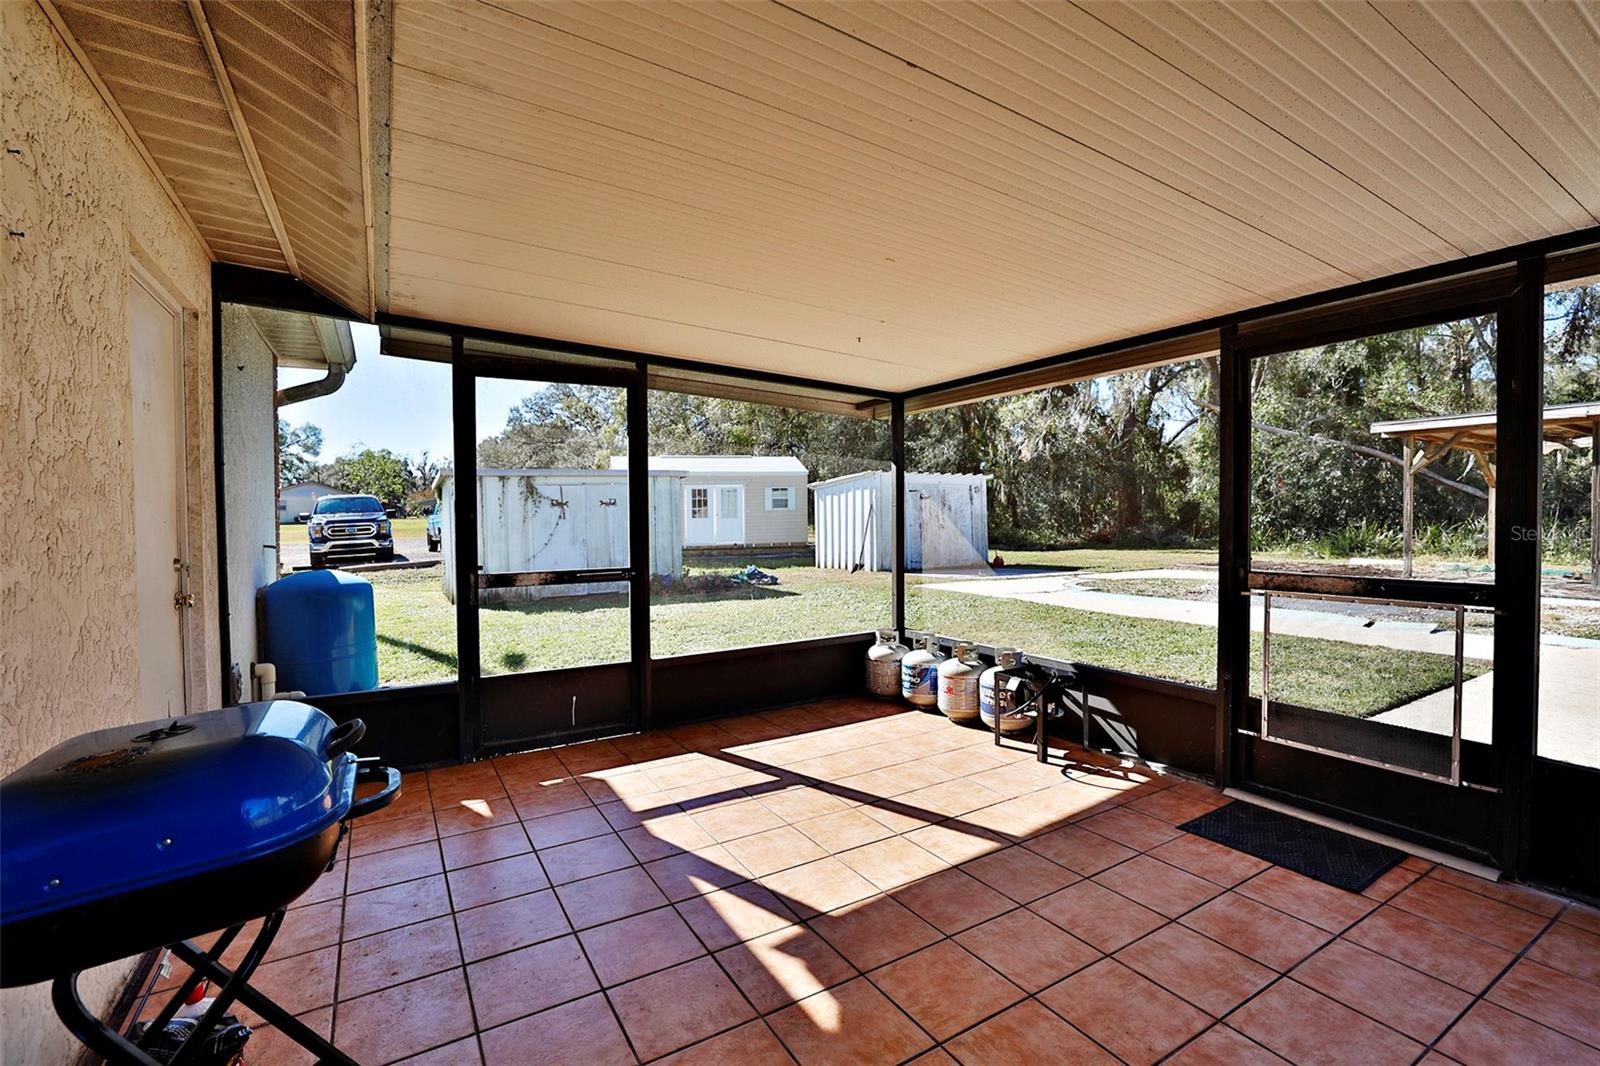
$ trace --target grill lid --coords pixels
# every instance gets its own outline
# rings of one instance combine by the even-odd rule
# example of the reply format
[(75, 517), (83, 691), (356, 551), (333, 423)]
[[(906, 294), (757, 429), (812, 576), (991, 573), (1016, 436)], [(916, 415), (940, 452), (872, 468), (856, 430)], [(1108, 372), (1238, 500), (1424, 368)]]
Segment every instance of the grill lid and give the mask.
[(90, 732), (56, 746), (0, 781), (0, 920), (7, 923), (243, 862), (311, 838), (346, 816), (353, 802), (355, 756), (327, 750), (336, 724), (319, 709), (293, 701), (270, 701)]

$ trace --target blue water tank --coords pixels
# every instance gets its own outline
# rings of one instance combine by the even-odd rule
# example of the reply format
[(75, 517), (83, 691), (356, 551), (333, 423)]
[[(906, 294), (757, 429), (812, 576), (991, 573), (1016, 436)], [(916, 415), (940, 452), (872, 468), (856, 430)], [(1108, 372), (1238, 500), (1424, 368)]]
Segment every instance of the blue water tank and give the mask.
[(265, 660), (276, 666), (278, 691), (303, 691), (309, 696), (369, 690), (378, 687), (374, 600), (371, 583), (360, 577), (335, 570), (298, 572), (282, 578), (264, 588)]

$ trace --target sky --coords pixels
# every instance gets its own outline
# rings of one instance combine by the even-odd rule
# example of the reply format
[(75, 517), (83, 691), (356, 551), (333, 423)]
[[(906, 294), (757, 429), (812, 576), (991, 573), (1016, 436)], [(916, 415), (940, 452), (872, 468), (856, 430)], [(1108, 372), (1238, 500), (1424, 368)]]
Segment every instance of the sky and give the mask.
[[(335, 393), (280, 409), (280, 416), (295, 427), (310, 422), (324, 431), (321, 461), (328, 461), (363, 447), (388, 450), (416, 459), (423, 451), (435, 457), (451, 455), (451, 376), (448, 364), (378, 355), (379, 337), (376, 326), (351, 323), (357, 361), (342, 387)], [(507, 412), (540, 387), (540, 383), (481, 379), (478, 384), (477, 437), (480, 441), (504, 429)], [(278, 388), (320, 378), (325, 372), (287, 368), (278, 370)]]

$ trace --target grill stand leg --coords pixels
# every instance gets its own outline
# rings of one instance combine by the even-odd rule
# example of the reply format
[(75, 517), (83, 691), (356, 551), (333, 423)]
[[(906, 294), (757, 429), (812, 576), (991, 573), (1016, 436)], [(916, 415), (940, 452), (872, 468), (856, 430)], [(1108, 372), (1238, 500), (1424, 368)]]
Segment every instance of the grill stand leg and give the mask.
[(107, 1062), (132, 1063), (138, 1066), (158, 1066), (155, 1060), (117, 1033), (85, 1008), (77, 991), (77, 972), (59, 977), (52, 984), (52, 999), (57, 1015), (74, 1037), (86, 1047)]
[[(303, 1048), (315, 1054), (319, 1063), (332, 1063), (341, 1066), (360, 1066), (357, 1062), (279, 1005), (245, 983), (260, 961), (258, 956), (253, 962), (249, 956), (259, 950), (263, 956), (266, 949), (259, 937), (237, 972), (232, 972), (188, 941), (171, 945), (171, 952), (205, 978), (223, 986), (225, 995), (237, 977), (239, 986), (234, 990), (238, 1002), (259, 1014), (270, 1024)], [(280, 910), (267, 917), (261, 936), (265, 936), (268, 944), (282, 922), (285, 911)]]
[[(286, 914), (282, 909), (266, 915), (261, 928), (237, 970), (230, 970), (218, 960), (244, 926), (231, 927), (207, 953), (187, 940), (170, 946), (171, 954), (194, 970), (157, 1016), (150, 1026), (153, 1031), (169, 1022), (193, 988), (205, 979), (219, 985), (220, 991), (194, 1031), (173, 1058), (174, 1064), (193, 1060), (202, 1042), (235, 1001), (247, 1006), (290, 1039), (317, 1057), (317, 1062), (351, 1066), (359, 1064), (275, 1002), (248, 985), (249, 978), (260, 965)], [(53, 1004), (59, 1017), (74, 1037), (106, 1061), (151, 1066), (160, 1066), (145, 1050), (124, 1038), (87, 1010), (77, 992), (77, 973), (56, 978), (52, 991)]]
[[(193, 990), (203, 982), (204, 978), (198, 971), (193, 971), (177, 991), (170, 996), (167, 1002), (148, 1026), (143, 1037), (136, 1043), (143, 1049), (147, 1049), (155, 1034), (162, 1031), (186, 1001)], [(239, 924), (224, 931), (209, 949), (211, 954), (220, 958), (243, 929), (245, 925)]]
[(286, 911), (276, 910), (263, 919), (261, 929), (247, 951), (238, 968), (221, 986), (211, 1005), (200, 1018), (194, 1031), (178, 1049), (171, 1060), (172, 1066), (177, 1066), (194, 1060), (203, 1042), (212, 1032), (246, 986), (248, 979), (259, 966), (282, 924)]

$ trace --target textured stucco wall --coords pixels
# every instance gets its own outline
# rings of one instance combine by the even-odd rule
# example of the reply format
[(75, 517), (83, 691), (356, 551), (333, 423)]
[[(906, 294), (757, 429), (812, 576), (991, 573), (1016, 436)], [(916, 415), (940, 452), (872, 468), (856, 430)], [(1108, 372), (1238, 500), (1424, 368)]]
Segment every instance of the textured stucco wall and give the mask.
[(275, 363), (273, 354), (243, 307), (224, 303), (222, 310), (222, 430), (224, 449), (224, 493), (229, 561), (229, 612), (230, 652), (246, 687), (251, 683), (251, 668), (259, 656), (256, 619), (256, 591), (276, 578), (277, 557), (275, 429), (274, 418)]
[[(32, 3), (0, 0), (0, 128), (6, 150), (0, 165), (0, 211), (5, 217), (0, 395), (0, 545), (0, 773), (7, 772), (55, 743), (89, 729), (135, 720), (138, 688), (130, 442), (132, 416), (126, 311), (130, 256), (137, 256), (185, 307), (192, 584), (201, 608), (190, 615), (188, 639), (197, 705), (218, 703), (212, 480), (209, 263), (203, 248), (171, 204), (41, 10)], [(0, 992), (0, 1055), (6, 1063), (69, 1062), (76, 1050), (48, 1007), (47, 985)], [(108, 1004), (128, 967), (118, 964), (86, 976), (82, 991), (92, 1008)]]

